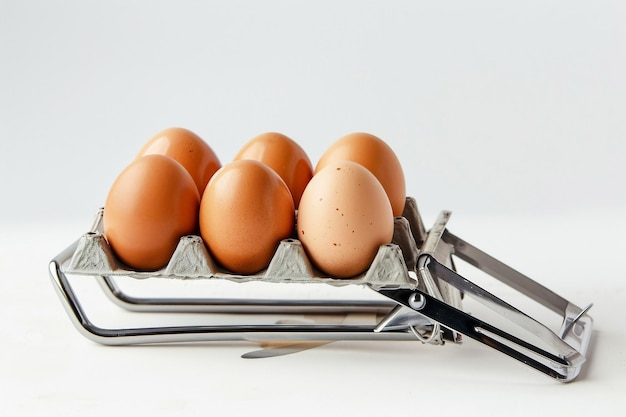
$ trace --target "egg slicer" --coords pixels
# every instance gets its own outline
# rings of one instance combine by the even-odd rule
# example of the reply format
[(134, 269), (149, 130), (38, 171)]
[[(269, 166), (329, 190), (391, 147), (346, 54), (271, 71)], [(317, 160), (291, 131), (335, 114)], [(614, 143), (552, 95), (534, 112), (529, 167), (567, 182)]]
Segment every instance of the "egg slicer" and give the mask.
[[(451, 212), (442, 211), (433, 226), (427, 232), (414, 199), (409, 197), (402, 217), (396, 217), (393, 242), (380, 247), (372, 264), (364, 274), (351, 279), (337, 279), (325, 276), (312, 265), (298, 240), (286, 239), (281, 242), (267, 269), (255, 275), (232, 275), (215, 264), (199, 236), (192, 235), (183, 237), (165, 269), (152, 272), (132, 271), (117, 260), (103, 235), (103, 210), (99, 210), (91, 230), (54, 258), (49, 265), (50, 277), (71, 321), (82, 335), (95, 342), (107, 345), (117, 345), (242, 340), (274, 345), (255, 357), (272, 356), (273, 351), (294, 352), (338, 340), (414, 340), (430, 344), (461, 343), (465, 336), (505, 354), (561, 382), (570, 382), (578, 376), (584, 364), (592, 333), (592, 319), (588, 314), (589, 306), (581, 308), (451, 233), (447, 227)], [(296, 286), (306, 292), (310, 285), (334, 287), (361, 286), (373, 297), (365, 299), (311, 299), (306, 297), (278, 299), (228, 297), (139, 297), (126, 293), (119, 284), (122, 279), (200, 280), (204, 283), (231, 281), (243, 285), (250, 282)], [(72, 284), (89, 277), (95, 279), (108, 298), (119, 307), (135, 313), (200, 313), (209, 320), (208, 324), (197, 324), (118, 328), (100, 327), (91, 321)], [(533, 303), (558, 318), (553, 329), (461, 275), (457, 267), (460, 261), (493, 282)], [(353, 314), (365, 314), (375, 318), (369, 324), (351, 323), (341, 319)], [(329, 323), (297, 320), (300, 315), (337, 318)], [(219, 322), (224, 314), (235, 317), (236, 324)], [(261, 316), (271, 316), (270, 322), (258, 322)]]

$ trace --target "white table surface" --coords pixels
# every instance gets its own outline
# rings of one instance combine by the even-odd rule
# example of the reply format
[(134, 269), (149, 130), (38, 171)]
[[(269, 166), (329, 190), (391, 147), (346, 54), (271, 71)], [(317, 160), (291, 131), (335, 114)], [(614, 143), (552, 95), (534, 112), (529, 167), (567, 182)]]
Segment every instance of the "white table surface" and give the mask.
[[(187, 345), (110, 347), (99, 345), (82, 337), (70, 322), (50, 282), (46, 263), (85, 230), (75, 225), (42, 226), (35, 229), (4, 227), (1, 240), (0, 311), (3, 317), (1, 356), (2, 409), (10, 415), (108, 415), (131, 412), (144, 415), (292, 415), (369, 415), (434, 412), (492, 415), (584, 415), (601, 411), (605, 415), (622, 415), (626, 410), (622, 397), (626, 384), (626, 342), (623, 275), (620, 246), (626, 227), (623, 219), (604, 228), (598, 216), (584, 215), (561, 218), (487, 218), (459, 216), (451, 221), (450, 230), (491, 253), (579, 305), (593, 302), (594, 331), (588, 361), (581, 375), (573, 383), (561, 384), (499, 353), (467, 339), (462, 345), (429, 346), (414, 342), (380, 342), (344, 341), (285, 356), (245, 361), (239, 356), (258, 347), (250, 342), (211, 342)], [(148, 322), (110, 306), (95, 285), (83, 301), (106, 321), (119, 325)], [(207, 318), (172, 316), (156, 317), (157, 322), (173, 324)]]

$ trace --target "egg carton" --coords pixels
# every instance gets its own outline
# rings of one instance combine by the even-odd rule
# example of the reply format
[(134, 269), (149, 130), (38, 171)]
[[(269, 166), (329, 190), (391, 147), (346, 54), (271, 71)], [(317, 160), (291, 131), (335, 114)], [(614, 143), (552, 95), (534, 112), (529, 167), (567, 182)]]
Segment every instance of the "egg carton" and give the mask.
[(316, 284), (323, 283), (335, 286), (358, 285), (367, 285), (373, 288), (409, 288), (415, 286), (415, 280), (409, 277), (407, 263), (412, 264), (417, 255), (417, 246), (410, 231), (410, 225), (406, 217), (394, 218), (394, 237), (392, 243), (380, 246), (371, 266), (363, 274), (349, 279), (339, 279), (325, 275), (313, 266), (308, 258), (300, 241), (294, 238), (285, 239), (280, 242), (267, 268), (254, 274), (243, 275), (232, 273), (220, 267), (213, 259), (200, 236), (196, 235), (183, 236), (165, 268), (153, 271), (138, 271), (130, 268), (119, 261), (103, 235), (103, 209), (96, 216), (95, 229), (85, 234), (80, 240), (66, 271), (71, 274), (82, 275), (126, 276), (139, 279), (154, 278), (187, 279), (224, 279), (240, 283), (253, 281), (281, 283)]
[[(299, 351), (337, 340), (415, 340), (431, 344), (460, 343), (467, 337), (499, 351), (561, 382), (573, 381), (581, 371), (591, 338), (593, 321), (588, 314), (589, 306), (581, 308), (454, 235), (446, 228), (452, 213), (442, 211), (433, 226), (427, 231), (419, 213), (415, 199), (408, 197), (402, 217), (394, 219), (394, 235), (391, 243), (380, 247), (370, 267), (361, 275), (348, 279), (340, 279), (321, 273), (309, 260), (300, 242), (294, 238), (281, 241), (268, 267), (258, 273), (249, 275), (233, 274), (219, 266), (213, 259), (198, 235), (183, 236), (168, 264), (162, 269), (150, 272), (133, 270), (118, 260), (103, 235), (103, 210), (99, 211), (91, 229), (50, 262), (49, 271), (54, 286), (71, 320), (79, 332), (91, 340), (108, 345), (234, 340), (273, 342), (273, 347), (254, 352), (245, 357), (266, 357)], [(229, 281), (244, 284), (252, 282), (306, 287), (311, 284), (333, 287), (362, 286), (379, 295), (367, 300), (313, 299), (175, 298), (136, 297), (125, 293), (115, 280), (121, 277), (143, 280), (162, 279), (179, 280)], [(236, 313), (237, 317), (280, 314), (286, 318), (266, 324), (224, 324), (115, 328), (96, 326), (87, 315), (69, 279), (96, 279), (110, 300), (119, 306), (134, 312), (186, 312), (209, 313)], [(507, 287), (513, 288), (531, 300), (559, 315), (562, 321), (558, 332), (459, 274), (455, 266), (455, 258), (461, 259)], [(334, 315), (339, 318), (332, 324), (293, 320), (294, 314)], [(488, 319), (471, 314), (466, 308), (468, 298), (494, 314)], [(348, 323), (347, 316), (360, 313), (375, 314), (376, 324)]]

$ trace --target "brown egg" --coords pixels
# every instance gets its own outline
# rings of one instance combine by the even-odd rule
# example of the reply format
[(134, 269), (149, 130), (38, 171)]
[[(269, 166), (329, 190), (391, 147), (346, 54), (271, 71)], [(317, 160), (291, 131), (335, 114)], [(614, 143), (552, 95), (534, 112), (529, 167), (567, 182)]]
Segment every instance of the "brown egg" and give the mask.
[(226, 165), (217, 172), (206, 187), (200, 206), (200, 227), (201, 235), (210, 252), (216, 261), (229, 271), (241, 274), (253, 274), (267, 267), (281, 240), (292, 236), (294, 229), (294, 203), (290, 192), (284, 181), (271, 169), (258, 161), (250, 160), (239, 160)]
[(179, 162), (190, 174), (194, 180), (201, 196), (211, 176), (222, 166), (219, 159), (207, 143), (194, 133), (186, 129), (173, 127), (163, 130), (154, 136), (142, 147), (137, 156), (138, 157), (150, 154), (159, 154), (167, 156)]
[(313, 264), (325, 273), (338, 278), (346, 278), (361, 274), (367, 270), (381, 245), (390, 243), (393, 236), (394, 222), (391, 206), (383, 187), (373, 174), (361, 165), (350, 161), (330, 162), (313, 177), (303, 194), (298, 213), (297, 228), (297, 235)]
[(393, 210), (394, 216), (402, 216), (406, 199), (405, 179), (401, 165), (393, 150), (382, 139), (367, 133), (352, 133), (339, 139), (327, 149), (320, 159), (315, 170), (316, 174), (328, 164), (343, 160), (347, 160), (359, 163), (372, 172), (381, 183), (387, 194)]
[(312, 166), (310, 161), (304, 150), (294, 141), (281, 133), (269, 132), (257, 136), (245, 144), (236, 155), (234, 160), (251, 159), (259, 161), (273, 169), (285, 182), (291, 191), (296, 209), (299, 204), (302, 193), (311, 178), (313, 174)]
[(120, 173), (109, 191), (104, 208), (104, 234), (113, 251), (122, 262), (138, 270), (155, 270), (164, 267), (169, 260), (182, 236), (196, 232), (198, 223), (199, 193), (191, 176), (179, 163), (163, 155), (147, 155), (135, 160)]

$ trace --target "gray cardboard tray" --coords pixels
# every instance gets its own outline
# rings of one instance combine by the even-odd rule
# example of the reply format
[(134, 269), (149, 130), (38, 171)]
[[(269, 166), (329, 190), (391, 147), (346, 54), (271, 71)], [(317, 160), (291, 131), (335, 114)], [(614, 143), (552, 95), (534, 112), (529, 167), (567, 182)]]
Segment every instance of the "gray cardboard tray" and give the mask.
[(94, 224), (91, 230), (80, 238), (77, 249), (65, 270), (68, 274), (79, 275), (112, 276), (127, 276), (140, 279), (151, 278), (192, 279), (225, 279), (237, 282), (257, 281), (279, 283), (326, 283), (334, 286), (357, 285), (366, 285), (375, 289), (408, 288), (416, 288), (417, 281), (408, 272), (414, 270), (423, 228), (415, 200), (408, 197), (403, 216), (394, 219), (394, 235), (391, 243), (380, 246), (375, 258), (369, 268), (361, 275), (347, 279), (339, 279), (325, 275), (315, 268), (308, 258), (300, 241), (294, 238), (286, 239), (281, 241), (268, 267), (258, 273), (251, 275), (232, 274), (219, 266), (212, 258), (200, 236), (196, 235), (183, 236), (167, 265), (162, 269), (148, 272), (132, 270), (118, 260), (103, 234), (102, 222), (104, 214), (102, 209), (98, 211)]

